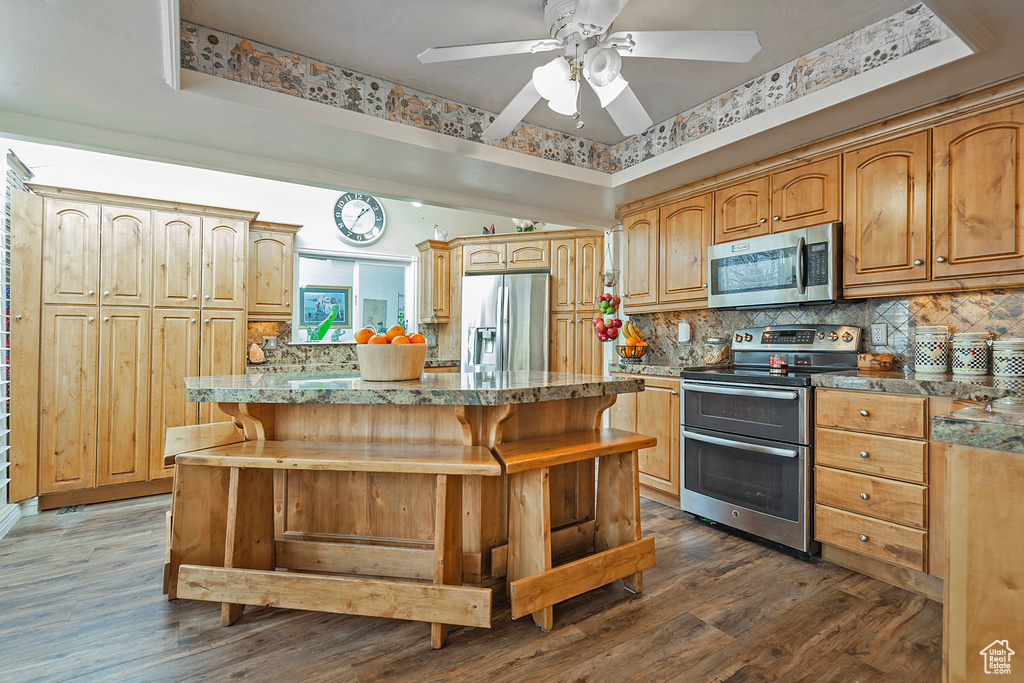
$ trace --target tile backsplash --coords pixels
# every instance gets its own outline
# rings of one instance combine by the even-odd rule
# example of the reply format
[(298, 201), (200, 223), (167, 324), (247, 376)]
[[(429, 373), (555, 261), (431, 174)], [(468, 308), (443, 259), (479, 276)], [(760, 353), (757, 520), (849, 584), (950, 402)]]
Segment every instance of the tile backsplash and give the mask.
[[(305, 364), (342, 363), (356, 360), (356, 346), (352, 344), (291, 343), (291, 324), (284, 322), (248, 322), (246, 349), (254, 343), (262, 347), (262, 337), (274, 336), (278, 337), (278, 349), (264, 349), (267, 365)], [(428, 345), (427, 358), (437, 358), (437, 325), (421, 324), (417, 329), (426, 339)]]
[[(702, 310), (630, 315), (648, 337), (650, 345), (645, 361), (655, 365), (700, 365), (703, 361), (703, 343), (709, 337), (730, 336), (736, 329), (773, 325), (796, 324), (845, 324), (865, 329), (862, 352), (894, 353), (898, 367), (912, 363), (914, 328), (918, 325), (947, 325), (959, 332), (994, 332), (997, 336), (1024, 337), (1024, 289), (996, 289), (983, 291), (847, 300), (827, 305), (743, 310)], [(886, 323), (888, 327), (888, 346), (870, 346), (867, 327), (873, 323)], [(687, 346), (678, 342), (678, 323), (687, 319), (693, 328), (692, 344)]]

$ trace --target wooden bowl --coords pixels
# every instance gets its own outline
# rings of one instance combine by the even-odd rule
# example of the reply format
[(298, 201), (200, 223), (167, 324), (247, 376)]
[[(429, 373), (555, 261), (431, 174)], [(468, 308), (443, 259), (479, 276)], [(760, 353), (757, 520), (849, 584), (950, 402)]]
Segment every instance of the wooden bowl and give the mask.
[(893, 354), (879, 353), (858, 354), (858, 369), (865, 371), (892, 371), (894, 358)]
[(423, 373), (427, 344), (358, 344), (357, 351), (360, 374), (364, 381), (402, 381), (419, 379)]

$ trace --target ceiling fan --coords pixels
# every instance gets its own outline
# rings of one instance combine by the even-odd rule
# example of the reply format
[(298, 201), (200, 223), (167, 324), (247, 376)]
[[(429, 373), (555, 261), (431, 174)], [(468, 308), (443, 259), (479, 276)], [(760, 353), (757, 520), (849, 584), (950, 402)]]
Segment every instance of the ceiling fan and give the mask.
[(732, 62), (748, 62), (761, 48), (757, 34), (751, 31), (645, 31), (621, 30), (609, 34), (609, 27), (629, 0), (543, 0), (544, 21), (549, 26), (550, 38), (428, 48), (417, 56), (423, 64), (477, 58), (560, 50), (564, 54), (533, 70), (532, 78), (481, 135), (488, 142), (506, 137), (543, 97), (553, 111), (577, 118), (577, 129), (584, 126), (580, 111), (580, 80), (586, 80), (624, 136), (635, 135), (654, 123), (621, 73), (622, 57), (639, 57)]

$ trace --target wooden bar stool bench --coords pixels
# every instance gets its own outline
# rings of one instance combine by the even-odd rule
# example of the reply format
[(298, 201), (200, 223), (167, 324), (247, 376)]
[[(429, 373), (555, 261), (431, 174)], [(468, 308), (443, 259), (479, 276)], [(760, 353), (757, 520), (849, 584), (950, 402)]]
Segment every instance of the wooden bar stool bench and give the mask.
[[(509, 477), (508, 566), (507, 572), (513, 620), (531, 613), (536, 624), (546, 631), (552, 629), (554, 604), (622, 578), (627, 589), (637, 593), (642, 591), (642, 571), (654, 565), (654, 537), (641, 538), (637, 450), (657, 445), (656, 438), (616, 429), (598, 429), (499, 444), (495, 449)], [(594, 554), (556, 567), (552, 566), (551, 537), (551, 509), (549, 495), (549, 467), (592, 458), (598, 459), (594, 537)]]
[[(462, 586), (462, 477), (467, 476), (501, 476), (500, 466), (487, 448), (456, 445), (253, 440), (216, 446), (175, 455), (176, 468), (169, 563), (164, 579), (170, 596), (222, 603), (222, 624), (228, 626), (240, 617), (245, 605), (259, 605), (431, 622), (431, 647), (442, 647), (450, 624), (491, 627), (491, 589)], [(426, 552), (401, 547), (340, 545), (336, 553), (359, 552), (370, 574), (399, 576), (389, 564), (406, 561), (412, 578), (426, 578), (430, 583), (301, 571), (276, 571), (273, 476), (275, 470), (306, 470), (433, 475), (436, 483), (434, 538), (431, 567), (415, 567)], [(317, 572), (332, 572), (331, 566), (316, 566)]]

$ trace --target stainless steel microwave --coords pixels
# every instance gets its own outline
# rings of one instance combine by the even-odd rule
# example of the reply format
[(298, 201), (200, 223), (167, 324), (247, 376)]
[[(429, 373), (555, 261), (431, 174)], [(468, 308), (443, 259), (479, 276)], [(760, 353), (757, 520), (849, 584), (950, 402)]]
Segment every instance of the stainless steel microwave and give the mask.
[(840, 292), (839, 276), (841, 271), (840, 223), (831, 223), (801, 229), (708, 246), (708, 304), (710, 308), (720, 308), (801, 304), (836, 301)]

